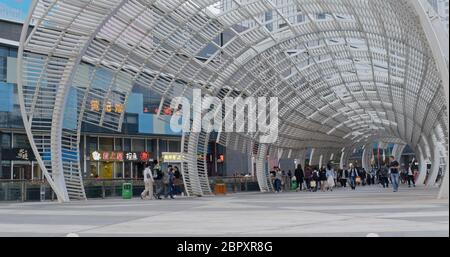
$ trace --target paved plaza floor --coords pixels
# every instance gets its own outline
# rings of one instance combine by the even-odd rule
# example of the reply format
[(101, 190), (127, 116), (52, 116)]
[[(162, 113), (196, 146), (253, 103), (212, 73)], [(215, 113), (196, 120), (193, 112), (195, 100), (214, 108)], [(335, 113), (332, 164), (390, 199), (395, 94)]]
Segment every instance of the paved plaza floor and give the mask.
[(376, 186), (360, 188), (355, 192), (344, 189), (338, 189), (332, 192), (267, 194), (257, 193), (232, 194), (220, 197), (185, 198), (181, 199), (156, 201), (136, 199), (130, 200), (114, 199), (94, 200), (64, 204), (50, 203), (0, 203), (0, 236), (59, 236), (64, 237), (71, 232), (81, 237), (98, 236), (116, 237), (139, 236), (222, 236), (229, 237), (233, 236), (250, 237), (257, 236), (342, 237), (364, 237), (373, 232), (381, 237), (392, 236), (449, 236), (449, 200), (436, 200), (437, 190), (431, 190), (402, 188), (399, 194)]

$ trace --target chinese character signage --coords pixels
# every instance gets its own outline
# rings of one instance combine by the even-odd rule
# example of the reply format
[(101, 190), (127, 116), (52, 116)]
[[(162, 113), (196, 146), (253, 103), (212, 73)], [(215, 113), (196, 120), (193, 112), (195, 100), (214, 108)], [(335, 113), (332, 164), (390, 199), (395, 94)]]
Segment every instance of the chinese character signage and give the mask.
[(96, 151), (91, 154), (91, 160), (96, 161), (101, 161), (114, 162), (112, 161), (121, 162), (125, 161), (140, 162), (147, 162), (150, 160), (151, 154), (148, 152), (125, 152), (127, 153), (121, 152), (100, 152)]
[(13, 149), (2, 149), (1, 154), (1, 158), (2, 160), (15, 161), (36, 161), (35, 156), (32, 150), (33, 149), (23, 148), (15, 148)]
[[(106, 101), (104, 104), (104, 109), (106, 113), (115, 113), (120, 114), (124, 113), (124, 105), (119, 103), (114, 103), (110, 101)], [(95, 99), (90, 101), (90, 110), (93, 112), (100, 112), (102, 103), (99, 100)]]
[(176, 153), (164, 152), (163, 154), (162, 152), (163, 161), (166, 163), (181, 163), (183, 161), (182, 154), (180, 153)]

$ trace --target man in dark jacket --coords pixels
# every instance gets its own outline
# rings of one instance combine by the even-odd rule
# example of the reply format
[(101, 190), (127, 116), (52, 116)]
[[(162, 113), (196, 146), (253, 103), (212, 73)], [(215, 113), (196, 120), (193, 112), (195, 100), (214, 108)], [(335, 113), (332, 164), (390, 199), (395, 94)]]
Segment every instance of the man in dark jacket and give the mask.
[(313, 172), (310, 166), (308, 165), (305, 169), (304, 174), (304, 178), (306, 185), (306, 189), (309, 190), (311, 189), (311, 185), (312, 173)]
[(362, 168), (359, 175), (360, 175), (362, 185), (365, 186), (367, 181), (367, 173), (365, 169), (363, 168)]
[(298, 164), (297, 169), (295, 171), (295, 176), (298, 184), (298, 188), (301, 192), (303, 189), (303, 185), (305, 176), (301, 164)]
[(389, 174), (389, 170), (385, 163), (383, 163), (382, 168), (381, 166), (379, 174), (381, 185), (382, 183), (383, 188), (389, 188), (389, 178), (388, 180)]
[(343, 169), (339, 170), (339, 180), (342, 186), (342, 187), (346, 188), (347, 186), (347, 180), (349, 176), (349, 173), (345, 166), (344, 165)]

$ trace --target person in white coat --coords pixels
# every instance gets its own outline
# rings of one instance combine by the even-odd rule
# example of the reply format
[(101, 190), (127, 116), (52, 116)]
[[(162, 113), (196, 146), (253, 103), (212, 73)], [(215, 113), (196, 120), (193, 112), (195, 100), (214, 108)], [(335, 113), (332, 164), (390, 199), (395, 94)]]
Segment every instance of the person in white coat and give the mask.
[(327, 189), (333, 191), (333, 189), (335, 186), (335, 172), (331, 164), (328, 164), (326, 169), (327, 185)]
[(153, 189), (154, 180), (152, 172), (149, 165), (147, 163), (143, 172), (144, 181), (145, 185), (145, 189), (142, 193), (141, 195), (141, 199), (145, 199), (149, 195), (152, 200), (154, 198)]

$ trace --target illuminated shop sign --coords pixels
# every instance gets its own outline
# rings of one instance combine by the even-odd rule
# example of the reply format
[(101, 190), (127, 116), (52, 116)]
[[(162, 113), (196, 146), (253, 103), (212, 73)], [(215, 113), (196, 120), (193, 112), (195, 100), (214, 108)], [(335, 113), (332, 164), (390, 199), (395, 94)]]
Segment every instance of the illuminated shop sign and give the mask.
[[(105, 101), (104, 109), (106, 113), (116, 113), (120, 114), (124, 113), (124, 105), (120, 103), (113, 103), (109, 101), (107, 101), (106, 103)], [(90, 105), (90, 110), (94, 112), (100, 112), (101, 106), (101, 101), (97, 100), (91, 100)]]
[(94, 161), (107, 161), (111, 162), (114, 161), (118, 162), (129, 161), (134, 161), (147, 162), (150, 160), (151, 154), (148, 152), (100, 152), (96, 151), (91, 154), (91, 159)]
[(166, 163), (181, 163), (183, 159), (182, 156), (182, 155), (183, 154), (179, 153), (163, 152), (162, 155), (163, 161)]

